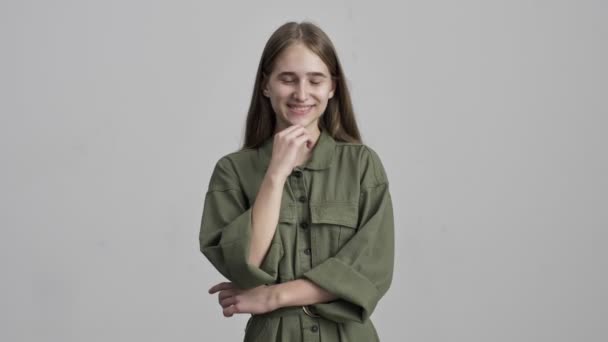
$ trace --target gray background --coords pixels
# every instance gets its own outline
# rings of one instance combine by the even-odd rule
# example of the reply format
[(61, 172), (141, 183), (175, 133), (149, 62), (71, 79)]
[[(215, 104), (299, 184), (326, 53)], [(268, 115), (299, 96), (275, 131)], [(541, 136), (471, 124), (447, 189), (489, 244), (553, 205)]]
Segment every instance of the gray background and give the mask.
[(606, 341), (608, 337), (607, 261), (608, 193), (607, 112), (608, 6), (602, 1), (475, 1), (329, 2), (249, 1), (212, 3), (201, 1), (1, 1), (0, 6), (0, 75), (1, 223), (0, 341), (240, 341), (247, 315), (224, 319), (215, 298), (205, 291), (222, 279), (198, 250), (198, 234), (204, 195), (214, 162), (240, 145), (255, 72), (265, 41), (281, 23), (309, 19), (322, 27), (334, 41), (347, 75), (364, 141), (379, 153), (389, 174), (395, 210), (397, 261), (393, 286), (372, 316), (383, 341), (531, 341)]

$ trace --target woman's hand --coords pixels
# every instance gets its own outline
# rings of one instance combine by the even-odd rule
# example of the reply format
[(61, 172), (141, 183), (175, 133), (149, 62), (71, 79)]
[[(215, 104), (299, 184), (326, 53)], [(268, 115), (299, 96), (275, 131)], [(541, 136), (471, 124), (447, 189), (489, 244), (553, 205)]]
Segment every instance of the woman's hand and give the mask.
[(223, 309), (223, 316), (230, 317), (236, 313), (240, 313), (261, 314), (275, 310), (279, 308), (277, 296), (272, 290), (270, 286), (262, 285), (251, 289), (245, 290), (240, 289), (230, 282), (223, 282), (215, 285), (209, 289), (209, 293), (213, 294), (219, 291), (218, 300)]
[(274, 135), (273, 142), (273, 148), (272, 155), (268, 170), (272, 174), (286, 178), (290, 175), (292, 171), (303, 158), (311, 149), (314, 142), (312, 137), (303, 125), (296, 124), (286, 128)]

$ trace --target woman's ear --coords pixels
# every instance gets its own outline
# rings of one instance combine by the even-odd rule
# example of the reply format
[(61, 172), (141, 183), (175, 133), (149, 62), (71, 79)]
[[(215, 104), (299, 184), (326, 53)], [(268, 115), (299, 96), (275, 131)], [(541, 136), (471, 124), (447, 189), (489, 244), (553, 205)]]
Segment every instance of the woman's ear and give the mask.
[(268, 78), (266, 74), (264, 73), (262, 73), (262, 83), (261, 81), (262, 92), (264, 96), (269, 97), (268, 82)]

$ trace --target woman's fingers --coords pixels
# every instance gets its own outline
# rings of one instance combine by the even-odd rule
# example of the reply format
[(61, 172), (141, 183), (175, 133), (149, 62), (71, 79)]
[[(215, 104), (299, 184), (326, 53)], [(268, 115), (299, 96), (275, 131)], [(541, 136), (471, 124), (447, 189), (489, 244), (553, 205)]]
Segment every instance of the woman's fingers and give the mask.
[(309, 142), (312, 143), (312, 141), (311, 137), (307, 134), (303, 134), (295, 139), (296, 145), (300, 145), (305, 144), (306, 148), (310, 148), (310, 144), (305, 142), (311, 141)]
[(304, 128), (304, 126), (297, 124), (296, 125), (292, 125), (284, 129), (276, 134), (276, 137), (279, 139), (288, 139), (289, 136), (295, 132), (297, 132), (299, 130)]
[(297, 124), (296, 124), (288, 127), (277, 133), (277, 135), (282, 136), (288, 135), (291, 132), (299, 128), (303, 128), (304, 126)]
[(226, 317), (232, 317), (235, 313), (239, 313), (238, 312), (236, 305), (232, 305), (223, 309), (223, 315)]
[(289, 143), (293, 143), (294, 146), (298, 147), (304, 144), (306, 147), (310, 147), (308, 143), (305, 142), (309, 141), (312, 142), (312, 138), (309, 132), (304, 128), (300, 130), (294, 131), (293, 134), (288, 137), (286, 141)]
[(218, 296), (218, 300), (220, 301), (226, 298), (231, 297), (239, 293), (234, 289), (227, 289), (229, 290), (224, 290), (219, 292)]
[(289, 141), (303, 134), (307, 134), (308, 132), (304, 126), (299, 124), (296, 124), (289, 127), (278, 133), (279, 137), (280, 138), (286, 140), (284, 141)]
[(230, 297), (223, 298), (219, 300), (220, 305), (224, 308), (229, 307), (227, 306), (233, 305), (237, 303), (237, 299), (236, 296), (228, 296)]
[(221, 282), (223, 283), (219, 283), (213, 286), (208, 290), (209, 294), (212, 294), (219, 291), (231, 289), (235, 288), (235, 286), (230, 282)]

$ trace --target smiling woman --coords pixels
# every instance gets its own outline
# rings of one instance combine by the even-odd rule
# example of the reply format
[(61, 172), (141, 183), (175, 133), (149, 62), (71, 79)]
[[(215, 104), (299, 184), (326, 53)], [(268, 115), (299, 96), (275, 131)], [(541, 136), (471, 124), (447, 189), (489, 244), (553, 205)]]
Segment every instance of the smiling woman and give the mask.
[(335, 82), (332, 78), (327, 67), (320, 57), (307, 48), (304, 43), (295, 43), (284, 50), (278, 57), (272, 73), (268, 75), (264, 74), (267, 78), (264, 93), (270, 100), (274, 113), (280, 113), (279, 124), (293, 124), (300, 123), (304, 125), (317, 119), (323, 112), (329, 99), (333, 97), (335, 90)]
[(361, 141), (343, 71), (333, 45), (325, 33), (314, 24), (289, 22), (278, 28), (269, 39), (262, 54), (246, 123), (245, 141), (241, 150), (225, 155), (217, 161), (206, 192), (199, 237), (201, 251), (220, 273), (230, 281), (213, 285), (208, 293), (218, 293), (219, 309), (226, 318), (238, 314), (252, 314), (246, 326), (245, 341), (366, 341), (380, 341), (370, 317), (379, 301), (389, 289), (392, 280), (394, 259), (394, 233), (393, 210), (386, 172), (377, 153)]

